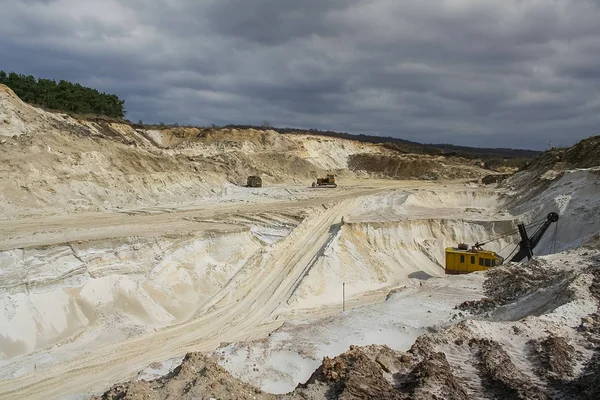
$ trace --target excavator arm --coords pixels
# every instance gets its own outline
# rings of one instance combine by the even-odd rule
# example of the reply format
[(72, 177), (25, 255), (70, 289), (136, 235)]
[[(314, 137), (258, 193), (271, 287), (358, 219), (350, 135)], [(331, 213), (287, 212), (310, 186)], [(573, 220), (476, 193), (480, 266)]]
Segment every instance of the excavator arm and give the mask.
[(540, 240), (551, 224), (558, 221), (559, 215), (553, 211), (547, 215), (546, 220), (534, 234), (529, 238), (526, 231), (525, 225), (521, 223), (518, 226), (519, 233), (521, 237), (521, 241), (519, 245), (519, 250), (510, 261), (518, 262), (526, 258), (531, 259), (533, 255), (532, 249), (536, 247)]

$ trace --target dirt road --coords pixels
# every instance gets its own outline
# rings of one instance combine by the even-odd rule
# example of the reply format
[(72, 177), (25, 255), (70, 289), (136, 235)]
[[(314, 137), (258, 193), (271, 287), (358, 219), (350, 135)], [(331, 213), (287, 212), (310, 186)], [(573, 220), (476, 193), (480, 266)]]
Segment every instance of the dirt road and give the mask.
[[(136, 236), (159, 236), (165, 233), (184, 233), (211, 230), (223, 231), (236, 229), (230, 225), (202, 222), (205, 220), (237, 213), (253, 213), (269, 211), (279, 211), (289, 209), (303, 209), (329, 202), (365, 196), (396, 189), (406, 189), (439, 185), (439, 183), (416, 181), (407, 181), (373, 180), (367, 181), (353, 180), (334, 190), (299, 187), (299, 189), (306, 191), (311, 198), (302, 200), (266, 198), (263, 203), (245, 203), (242, 198), (238, 202), (197, 204), (184, 207), (162, 207), (138, 209), (126, 209), (113, 212), (83, 213), (4, 220), (0, 220), (0, 251), (30, 247), (55, 245), (62, 243)], [(459, 184), (465, 181), (461, 180), (451, 184)]]

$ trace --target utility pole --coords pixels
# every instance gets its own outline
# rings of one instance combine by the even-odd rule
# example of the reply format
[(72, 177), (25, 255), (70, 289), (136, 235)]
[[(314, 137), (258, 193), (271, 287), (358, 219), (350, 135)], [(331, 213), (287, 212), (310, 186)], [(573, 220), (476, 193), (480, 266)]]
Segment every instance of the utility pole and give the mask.
[(345, 312), (345, 282), (343, 282), (343, 312)]

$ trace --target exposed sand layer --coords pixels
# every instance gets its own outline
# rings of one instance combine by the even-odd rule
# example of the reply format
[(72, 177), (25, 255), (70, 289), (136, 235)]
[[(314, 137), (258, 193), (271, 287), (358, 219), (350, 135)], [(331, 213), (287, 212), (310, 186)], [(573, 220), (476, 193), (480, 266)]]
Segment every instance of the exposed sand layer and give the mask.
[[(349, 169), (349, 157), (359, 154), (423, 163), (424, 168), (405, 172), (404, 179), (430, 179), (434, 174), (438, 179), (481, 178), (490, 172), (474, 166), (471, 159), (404, 155), (379, 145), (362, 143), (348, 140), (307, 135), (281, 135), (274, 131), (223, 129), (176, 128), (160, 130), (140, 129), (133, 125), (100, 119), (80, 120), (61, 114), (48, 113), (21, 102), (7, 86), (0, 86), (0, 215), (2, 219), (41, 215), (118, 210), (143, 207), (173, 209), (206, 202), (263, 202), (264, 191), (254, 190), (252, 196), (240, 195), (239, 185), (244, 185), (248, 175), (260, 175), (267, 187), (280, 183), (310, 185), (317, 177), (333, 172), (344, 178), (380, 176), (365, 169), (357, 168)], [(270, 194), (288, 199), (290, 194), (283, 189)]]

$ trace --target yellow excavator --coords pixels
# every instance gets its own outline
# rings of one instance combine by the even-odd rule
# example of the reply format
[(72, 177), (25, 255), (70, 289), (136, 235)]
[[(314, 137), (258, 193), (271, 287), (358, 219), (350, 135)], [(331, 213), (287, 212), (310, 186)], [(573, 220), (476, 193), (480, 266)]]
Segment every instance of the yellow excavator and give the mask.
[[(449, 247), (445, 249), (445, 274), (466, 274), (472, 272), (485, 270), (497, 266), (502, 265), (505, 259), (496, 253), (482, 248), (484, 244), (518, 233), (520, 234), (521, 240), (513, 252), (519, 250), (509, 261), (518, 262), (526, 258), (531, 259), (533, 255), (533, 250), (552, 223), (558, 222), (559, 216), (556, 212), (551, 212), (543, 219), (526, 225), (522, 223), (517, 226), (517, 230), (487, 241), (479, 243), (479, 242), (469, 248), (467, 244), (462, 243), (455, 247)], [(526, 228), (534, 228), (538, 228), (532, 236), (528, 237)]]

